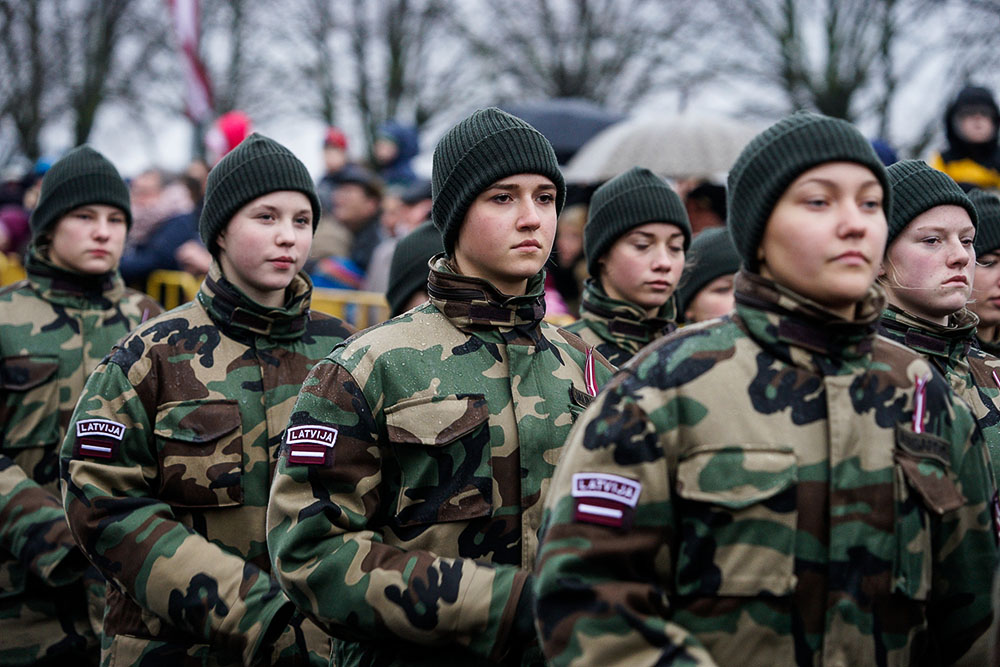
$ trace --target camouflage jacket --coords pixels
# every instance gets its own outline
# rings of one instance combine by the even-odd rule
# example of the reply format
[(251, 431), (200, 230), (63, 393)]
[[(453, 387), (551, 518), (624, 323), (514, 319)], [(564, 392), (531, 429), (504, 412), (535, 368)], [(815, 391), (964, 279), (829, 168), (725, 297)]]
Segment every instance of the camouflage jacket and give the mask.
[(955, 392), (971, 406), (988, 448), (995, 478), (1000, 485), (1000, 420), (1000, 360), (977, 347), (975, 335), (978, 317), (968, 309), (963, 309), (950, 318), (949, 326), (941, 326), (905, 312), (893, 306), (888, 306), (882, 314), (879, 326), (881, 334), (918, 352), (930, 361), (947, 379)]
[[(103, 583), (96, 571), (86, 576), (87, 561), (75, 546), (64, 517), (58, 489), (58, 450), (74, 407), (87, 377), (114, 345), (146, 316), (159, 314), (160, 306), (144, 294), (125, 288), (118, 273), (88, 276), (59, 269), (43, 258), (44, 251), (33, 249), (26, 262), (27, 279), (0, 290), (0, 665), (32, 664), (37, 659), (87, 651), (97, 652), (97, 641), (91, 626), (99, 624)], [(89, 603), (84, 588), (96, 590)]]
[[(225, 279), (215, 264), (195, 300), (151, 320), (123, 341), (88, 380), (62, 448), (65, 508), (75, 539), (109, 580), (102, 652), (105, 663), (117, 665), (222, 665), (272, 661), (270, 642), (278, 632), (289, 641), (288, 620), (295, 610), (271, 576), (265, 536), (265, 511), (278, 448), (299, 388), (310, 367), (353, 331), (339, 320), (307, 310), (312, 287), (303, 273), (293, 281), (285, 309), (269, 309), (256, 304)], [(328, 645), (317, 627), (314, 635)], [(310, 647), (327, 655), (329, 648)]]
[(553, 665), (770, 665), (848, 666), (945, 665), (964, 655), (974, 664), (983, 664), (990, 620), (989, 584), (997, 554), (989, 503), (993, 490), (986, 452), (973, 416), (929, 363), (911, 350), (874, 334), (885, 295), (874, 287), (853, 322), (843, 320), (763, 278), (741, 272), (736, 281), (737, 313), (684, 328), (644, 349), (609, 383), (572, 430), (547, 498), (536, 576), (537, 620), (546, 655)]
[[(272, 490), (268, 518), (268, 541), (278, 578), (294, 602), (337, 637), (336, 665), (404, 664), (453, 665), (488, 664), (505, 656), (514, 664), (542, 657), (534, 641), (528, 580), (536, 549), (542, 504), (551, 475), (576, 414), (591, 400), (584, 371), (591, 351), (579, 338), (543, 321), (542, 273), (529, 282), (528, 296), (508, 297), (497, 293), (488, 282), (452, 273), (443, 257), (435, 260), (428, 283), (431, 301), (349, 340), (313, 369), (295, 405)], [(609, 379), (613, 370), (604, 359), (594, 354), (597, 382)]]
[(581, 319), (567, 326), (566, 329), (580, 336), (584, 341), (593, 346), (615, 366), (620, 367), (646, 345), (658, 338), (676, 329), (676, 299), (672, 296), (660, 310), (657, 317), (647, 318), (644, 310), (635, 304), (610, 297), (592, 277), (586, 281), (580, 309)]

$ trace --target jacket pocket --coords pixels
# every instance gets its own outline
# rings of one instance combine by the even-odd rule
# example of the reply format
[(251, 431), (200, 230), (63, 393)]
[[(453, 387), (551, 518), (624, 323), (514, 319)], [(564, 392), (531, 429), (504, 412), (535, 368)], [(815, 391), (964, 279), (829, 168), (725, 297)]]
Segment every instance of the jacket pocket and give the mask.
[(747, 449), (738, 445), (698, 450), (678, 462), (676, 488), (679, 537), (675, 585), (679, 594), (699, 596), (756, 596), (760, 594), (787, 595), (793, 591), (796, 581), (794, 573), (794, 549), (797, 524), (797, 462), (794, 452), (787, 448)]
[(914, 600), (926, 600), (930, 589), (933, 562), (932, 525), (945, 513), (961, 507), (966, 501), (957, 485), (955, 476), (950, 467), (949, 448), (948, 443), (930, 434), (917, 434), (902, 426), (897, 426), (894, 473), (895, 527), (896, 549), (894, 580), (894, 590)]
[(490, 515), (492, 503), (492, 475), (490, 465), (490, 442), (489, 411), (484, 397), (475, 393), (407, 399), (385, 409), (387, 435), (400, 468), (401, 486), (396, 509), (396, 523), (402, 526), (466, 520)]
[(8, 450), (55, 446), (59, 440), (59, 403), (58, 388), (55, 378), (59, 365), (57, 356), (32, 354), (7, 357), (0, 359), (0, 386), (8, 396), (5, 410), (9, 420), (3, 446)]
[(232, 400), (191, 400), (166, 403), (159, 407), (156, 417), (154, 433), (158, 449), (161, 480), (160, 498), (173, 506), (209, 508), (240, 505), (243, 501), (242, 475), (243, 449), (241, 419), (237, 403)]

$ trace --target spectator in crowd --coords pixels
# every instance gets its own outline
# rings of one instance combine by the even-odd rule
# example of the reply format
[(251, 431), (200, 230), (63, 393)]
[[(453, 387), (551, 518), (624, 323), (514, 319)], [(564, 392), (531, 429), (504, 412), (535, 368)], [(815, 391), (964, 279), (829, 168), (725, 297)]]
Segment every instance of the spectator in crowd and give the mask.
[(325, 207), (331, 204), (333, 193), (340, 182), (340, 175), (350, 162), (348, 151), (348, 142), (346, 134), (338, 127), (330, 126), (324, 135), (323, 152), (324, 172), (317, 184), (317, 193)]
[(895, 205), (889, 218), (889, 234), (880, 280), (888, 296), (888, 303), (880, 322), (880, 332), (885, 336), (922, 354), (947, 378), (957, 394), (970, 405), (984, 436), (995, 470), (1000, 470), (1000, 393), (996, 374), (1000, 361), (974, 345), (979, 318), (966, 307), (972, 294), (976, 259), (974, 244), (979, 217), (974, 204), (952, 178), (918, 160), (905, 160), (888, 167)]
[(393, 121), (387, 121), (379, 126), (373, 149), (375, 164), (379, 175), (387, 186), (407, 187), (417, 180), (411, 164), (412, 160), (419, 152), (419, 140), (416, 128)]
[(115, 168), (102, 154), (84, 145), (67, 153), (46, 172), (31, 220), (31, 242), (25, 264), (27, 278), (0, 290), (0, 592), (0, 663), (7, 665), (97, 665), (105, 582), (73, 541), (59, 495), (59, 447), (86, 379), (119, 339), (148, 317), (158, 315), (161, 307), (146, 295), (126, 288), (117, 270), (131, 218), (128, 188)]
[(613, 365), (620, 367), (645, 345), (676, 328), (676, 304), (674, 293), (682, 277), (685, 252), (690, 243), (691, 230), (681, 198), (664, 180), (645, 168), (635, 167), (610, 180), (598, 188), (591, 199), (587, 224), (584, 229), (585, 251), (590, 278), (585, 284), (580, 313), (581, 319), (567, 327), (601, 352)]
[(339, 320), (310, 310), (311, 285), (302, 271), (320, 208), (309, 171), (285, 146), (254, 133), (216, 164), (210, 173), (198, 229), (214, 261), (196, 299), (140, 326), (119, 344), (88, 379), (61, 451), (67, 515), (75, 538), (86, 554), (108, 576), (108, 611), (104, 617), (102, 662), (113, 665), (326, 665), (330, 647), (321, 630), (298, 615), (273, 578), (265, 538), (265, 509), (277, 450), (295, 396), (310, 367), (353, 331)]
[(708, 180), (702, 180), (694, 184), (690, 189), (686, 190), (683, 198), (686, 210), (691, 223), (692, 235), (696, 237), (703, 230), (711, 228), (724, 227), (726, 223), (726, 187)]
[(310, 274), (316, 286), (341, 287), (355, 289), (361, 289), (374, 250), (382, 238), (380, 219), (380, 208), (383, 191), (383, 182), (373, 171), (359, 165), (350, 165), (342, 171), (341, 181), (333, 196), (333, 218), (350, 233), (350, 248), (345, 256), (335, 255), (319, 259), (312, 267)]
[(25, 193), (24, 178), (9, 178), (0, 183), (0, 253), (7, 253), (21, 257), (27, 247), (30, 237), (29, 213), (25, 208), (23, 204)]
[[(398, 201), (398, 208), (384, 204), (389, 195), (383, 198), (382, 216), (383, 230), (392, 229), (392, 235), (385, 238), (374, 248), (364, 283), (364, 289), (376, 292), (386, 292), (389, 280), (389, 273), (398, 241), (412, 232), (415, 228), (428, 219), (431, 201), (431, 183), (426, 180), (418, 180), (399, 195), (393, 195)], [(384, 224), (388, 218), (392, 219), (392, 225)]]
[(944, 151), (932, 155), (929, 161), (931, 166), (947, 174), (966, 190), (974, 187), (1000, 189), (1000, 148), (998, 144), (998, 124), (1000, 113), (992, 92), (985, 88), (977, 86), (967, 86), (960, 90), (945, 112), (944, 124), (948, 145)]
[(611, 373), (610, 365), (577, 337), (543, 321), (542, 268), (551, 248), (566, 188), (550, 143), (526, 122), (493, 108), (475, 112), (446, 133), (435, 150), (433, 219), (444, 248), (425, 273), (431, 301), (352, 338), (315, 367), (303, 385), (289, 424), (268, 511), (268, 540), (279, 580), (292, 599), (337, 639), (332, 662), (338, 665), (449, 665), (540, 664), (531, 611), (530, 574), (547, 482), (577, 411)]
[(536, 624), (549, 664), (848, 665), (985, 664), (991, 618), (989, 580), (996, 564), (997, 544), (990, 504), (995, 492), (982, 437), (967, 406), (923, 356), (876, 335), (886, 295), (874, 284), (888, 233), (886, 214), (897, 204), (885, 168), (864, 136), (847, 121), (799, 112), (781, 120), (750, 140), (728, 174), (728, 224), (743, 265), (736, 281), (736, 311), (732, 316), (682, 329), (647, 346), (606, 386), (576, 424), (565, 447), (547, 497), (536, 575)]
[(239, 110), (232, 110), (220, 115), (211, 126), (205, 136), (205, 143), (208, 155), (208, 164), (214, 165), (252, 133), (252, 121), (247, 114)]
[(734, 281), (740, 266), (740, 259), (727, 227), (706, 229), (696, 236), (692, 242), (687, 256), (684, 271), (677, 291), (678, 311), (683, 322), (690, 324), (722, 316), (731, 312), (735, 304)]

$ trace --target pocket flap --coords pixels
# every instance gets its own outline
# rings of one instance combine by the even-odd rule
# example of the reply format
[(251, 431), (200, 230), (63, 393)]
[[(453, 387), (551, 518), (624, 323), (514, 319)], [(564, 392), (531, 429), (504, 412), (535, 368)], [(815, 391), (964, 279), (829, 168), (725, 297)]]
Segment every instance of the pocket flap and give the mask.
[(678, 463), (677, 478), (677, 493), (682, 497), (693, 501), (710, 503), (734, 509), (748, 507), (773, 496), (797, 482), (797, 462), (795, 454), (791, 450), (775, 449), (763, 449), (748, 450), (738, 446), (731, 446), (693, 452)]
[(430, 446), (447, 444), (467, 434), (488, 420), (489, 410), (484, 396), (476, 394), (459, 394), (454, 395), (422, 397), (407, 399), (385, 409), (387, 434), (390, 441), (400, 443), (430, 445)]
[(196, 444), (203, 444), (214, 441), (242, 426), (237, 401), (224, 400), (193, 400), (169, 402), (160, 406), (156, 418), (154, 432), (157, 437)]
[(46, 382), (55, 374), (58, 368), (58, 357), (50, 355), (20, 355), (0, 359), (0, 387), (10, 391), (21, 392), (29, 390)]

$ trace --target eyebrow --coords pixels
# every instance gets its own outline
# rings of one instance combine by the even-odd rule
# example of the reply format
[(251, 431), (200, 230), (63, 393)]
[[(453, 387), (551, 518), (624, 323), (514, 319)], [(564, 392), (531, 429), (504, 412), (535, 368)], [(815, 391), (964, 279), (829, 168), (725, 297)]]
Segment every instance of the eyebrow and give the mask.
[[(512, 190), (516, 190), (521, 188), (520, 184), (512, 183), (496, 182), (485, 189), (498, 189), (511, 191)], [(534, 189), (555, 190), (557, 187), (551, 183), (546, 183), (538, 186)]]
[[(836, 180), (819, 177), (812, 177), (798, 184), (800, 186), (801, 186), (811, 183), (816, 183), (833, 188), (841, 189), (841, 185)], [(873, 178), (860, 183), (859, 188), (865, 188), (881, 184), (877, 179)]]
[[(641, 236), (653, 239), (655, 239), (655, 234), (648, 232), (640, 230), (631, 230), (628, 235), (631, 236)], [(667, 240), (673, 240), (679, 237), (683, 237), (684, 236), (683, 232), (678, 231), (670, 234), (667, 238)]]
[[(267, 211), (270, 212), (280, 212), (282, 209), (273, 205), (267, 204), (257, 204), (250, 209), (251, 212)], [(312, 212), (311, 208), (303, 208), (292, 213), (295, 215), (299, 215)]]
[[(931, 224), (926, 224), (914, 228), (914, 231), (918, 233), (937, 233), (945, 235), (949, 232), (944, 227)], [(976, 227), (970, 224), (955, 231), (959, 234), (971, 232), (976, 232)]]

